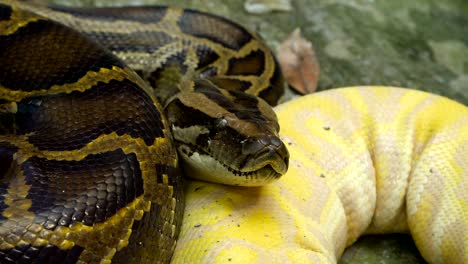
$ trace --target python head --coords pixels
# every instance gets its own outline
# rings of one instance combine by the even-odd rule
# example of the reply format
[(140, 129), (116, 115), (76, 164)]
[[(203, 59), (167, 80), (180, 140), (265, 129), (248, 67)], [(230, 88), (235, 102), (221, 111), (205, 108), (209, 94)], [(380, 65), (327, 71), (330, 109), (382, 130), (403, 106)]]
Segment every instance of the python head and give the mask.
[(278, 178), (285, 174), (288, 168), (289, 154), (284, 144), (278, 137), (279, 127), (276, 116), (272, 109), (266, 102), (259, 98), (239, 91), (219, 89), (212, 83), (206, 80), (195, 80), (193, 88), (189, 91), (182, 91), (165, 107), (168, 118), (172, 126), (172, 131), (186, 175), (201, 180), (243, 186), (261, 186)]

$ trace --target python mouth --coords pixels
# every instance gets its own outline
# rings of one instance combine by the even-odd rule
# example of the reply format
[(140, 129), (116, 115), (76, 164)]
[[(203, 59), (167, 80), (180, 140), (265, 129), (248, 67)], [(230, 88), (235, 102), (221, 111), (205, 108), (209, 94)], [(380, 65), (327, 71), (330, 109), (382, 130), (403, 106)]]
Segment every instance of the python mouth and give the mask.
[(283, 175), (274, 170), (272, 166), (268, 164), (257, 170), (249, 171), (242, 171), (230, 168), (230, 167), (224, 164), (220, 163), (222, 165), (232, 174), (236, 176), (240, 176), (248, 178), (257, 178), (261, 177), (268, 178), (276, 179), (281, 177)]
[(254, 170), (246, 171), (240, 170), (232, 167), (217, 159), (201, 148), (191, 144), (184, 143), (179, 146), (179, 151), (184, 155), (190, 159), (194, 154), (198, 154), (199, 156), (203, 156), (207, 157), (218, 164), (224, 168), (225, 172), (235, 177), (243, 177), (249, 179), (261, 179), (265, 180), (267, 179), (272, 180), (280, 178), (283, 174), (274, 169), (271, 164), (265, 164), (264, 166)]

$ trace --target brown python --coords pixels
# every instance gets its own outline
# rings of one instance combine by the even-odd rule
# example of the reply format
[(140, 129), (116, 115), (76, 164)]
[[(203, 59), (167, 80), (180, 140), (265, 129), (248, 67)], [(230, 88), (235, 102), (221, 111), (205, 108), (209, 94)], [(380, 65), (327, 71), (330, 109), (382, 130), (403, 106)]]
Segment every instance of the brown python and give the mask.
[(90, 9), (44, 8), (13, 1), (1, 0), (0, 5), (0, 171), (0, 263), (7, 263), (100, 263), (116, 262), (133, 263), (164, 263), (170, 260), (180, 226), (183, 208), (182, 181), (177, 158), (177, 149), (184, 167), (192, 176), (211, 181), (237, 185), (262, 185), (280, 177), (287, 170), (289, 154), (278, 136), (279, 127), (274, 113), (268, 104), (275, 104), (283, 91), (283, 81), (273, 56), (257, 35), (223, 18), (195, 11), (162, 7), (141, 7)]

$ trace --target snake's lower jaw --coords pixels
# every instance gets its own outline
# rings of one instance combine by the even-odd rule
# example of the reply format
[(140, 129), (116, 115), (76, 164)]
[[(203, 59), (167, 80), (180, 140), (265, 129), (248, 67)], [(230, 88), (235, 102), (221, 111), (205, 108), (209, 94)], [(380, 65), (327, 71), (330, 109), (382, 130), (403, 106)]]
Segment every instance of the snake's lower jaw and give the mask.
[(289, 153), (285, 146), (281, 142), (281, 145), (277, 146), (270, 145), (266, 147), (263, 151), (261, 151), (252, 157), (248, 157), (247, 161), (241, 170), (242, 171), (257, 171), (259, 176), (259, 177), (271, 175), (275, 174), (280, 175), (276, 178), (282, 177), (280, 176), (283, 175), (287, 172), (289, 160)]
[[(184, 171), (186, 176), (203, 181), (239, 186), (261, 186), (267, 184), (276, 180), (286, 173), (288, 165), (289, 155), (287, 151), (279, 153), (275, 152), (266, 152), (248, 160), (245, 166), (238, 170), (228, 167), (209, 155), (199, 152), (190, 152), (185, 149), (190, 147), (183, 145), (179, 145), (178, 151)], [(254, 168), (249, 167), (249, 164), (256, 164)]]

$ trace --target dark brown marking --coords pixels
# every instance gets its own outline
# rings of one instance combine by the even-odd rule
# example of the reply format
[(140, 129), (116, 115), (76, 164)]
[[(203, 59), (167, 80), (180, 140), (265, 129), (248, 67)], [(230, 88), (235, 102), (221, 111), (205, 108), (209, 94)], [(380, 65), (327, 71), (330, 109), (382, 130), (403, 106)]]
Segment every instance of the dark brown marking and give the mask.
[(257, 106), (258, 100), (255, 96), (244, 93), (240, 91), (232, 90), (228, 90), (228, 92), (232, 98), (226, 96), (217, 88), (211, 83), (204, 80), (195, 80), (195, 91), (203, 94), (217, 104), (228, 111), (236, 115), (240, 119), (252, 122), (253, 123), (259, 122), (261, 123), (265, 121), (263, 114), (259, 110)]
[(6, 195), (8, 191), (7, 192), (8, 185), (5, 183), (1, 182), (0, 185), (0, 225), (6, 220), (8, 219), (2, 215), (2, 214), (7, 207), (8, 209), (8, 205), (5, 204), (5, 195)]
[(208, 66), (219, 59), (220, 58), (218, 54), (208, 47), (201, 45), (196, 47), (196, 53), (199, 60), (197, 67), (197, 69), (202, 69)]
[[(162, 6), (153, 6), (137, 7), (133, 6), (117, 7), (89, 8), (73, 8), (60, 6), (54, 6), (56, 7), (51, 7), (51, 9), (71, 14), (77, 17), (82, 18), (88, 18), (94, 20), (112, 21), (121, 20), (135, 21), (143, 23), (157, 23), (163, 18), (166, 13), (167, 8)], [(124, 12), (121, 10), (125, 10)]]
[(16, 152), (18, 149), (17, 147), (7, 142), (0, 142), (0, 180), (2, 180), (5, 178), (7, 173), (11, 166), (13, 160), (13, 156)]
[(5, 203), (5, 199), (4, 195), (8, 192), (8, 185), (9, 187), (8, 181), (11, 177), (13, 165), (13, 155), (17, 152), (18, 148), (15, 146), (7, 142), (0, 142), (0, 223), (6, 219), (2, 214), (4, 210), (8, 207)]
[(263, 51), (257, 50), (258, 51), (253, 51), (249, 54), (241, 58), (231, 58), (228, 63), (229, 63), (229, 68), (225, 75), (251, 75), (258, 76), (262, 74), (265, 69), (265, 55)]
[[(166, 109), (167, 114), (170, 123), (177, 127), (184, 128), (197, 125), (204, 126), (209, 128), (213, 118), (204, 113), (197, 109), (189, 107), (184, 104), (177, 99), (172, 102)], [(190, 115), (185, 114), (190, 112)]]
[(0, 250), (0, 263), (6, 264), (23, 263), (21, 264), (38, 263), (43, 263), (47, 264), (58, 263), (76, 263), (79, 257), (83, 250), (83, 248), (76, 245), (69, 250), (62, 250), (55, 246), (49, 244), (42, 247), (36, 247), (31, 245), (17, 246), (14, 248), (7, 250)]
[(228, 90), (229, 94), (234, 98), (233, 102), (237, 105), (242, 105), (246, 111), (238, 111), (233, 113), (240, 119), (250, 121), (252, 122), (261, 124), (267, 121), (265, 117), (261, 112), (258, 106), (259, 100), (257, 97), (239, 91), (233, 90)]
[(182, 32), (188, 34), (207, 39), (234, 50), (238, 50), (241, 48), (252, 39), (252, 37), (249, 32), (239, 25), (222, 17), (193, 10), (185, 10), (178, 22)]
[(16, 130), (15, 117), (16, 116), (12, 113), (0, 113), (0, 135), (14, 134)]
[(0, 21), (6, 21), (10, 19), (12, 12), (12, 8), (9, 6), (2, 4), (0, 4)]
[(140, 32), (123, 33), (119, 33), (107, 32), (103, 33), (99, 32), (83, 32), (83, 34), (91, 38), (106, 48), (113, 52), (139, 52), (152, 53), (158, 50), (163, 46), (176, 41), (173, 37), (163, 32), (145, 31), (138, 31)]
[(75, 222), (81, 222), (86, 225), (91, 226), (95, 223), (103, 222), (143, 193), (143, 181), (138, 161), (135, 154), (126, 154), (121, 150), (117, 150), (100, 154), (90, 155), (80, 161), (50, 160), (42, 158), (32, 157), (22, 165), (26, 179), (26, 184), (31, 186), (27, 198), (33, 202), (29, 211), (36, 213), (35, 223), (42, 225), (47, 229), (53, 230), (58, 226), (68, 226)]
[(220, 92), (219, 88), (217, 88), (209, 82), (208, 82), (204, 80), (195, 80), (195, 91), (204, 95), (210, 99), (215, 103), (227, 110), (236, 108), (232, 101), (223, 94)]
[(273, 75), (270, 80), (269, 85), (266, 89), (262, 90), (258, 95), (259, 97), (263, 98), (266, 102), (272, 106), (273, 106), (277, 105), (278, 101), (281, 97), (283, 94), (285, 89), (284, 88), (285, 83), (283, 75), (282, 75), (280, 67), (276, 59), (275, 60), (275, 69)]
[(142, 138), (147, 145), (152, 145), (156, 137), (164, 137), (163, 126), (160, 113), (153, 103), (152, 99), (140, 88), (129, 80), (117, 81), (113, 80), (108, 83), (101, 83), (83, 92), (76, 91), (68, 94), (47, 95), (23, 99), (18, 105), (18, 113), (16, 114), (17, 134), (25, 134), (35, 132), (28, 140), (41, 150), (71, 150), (81, 148), (101, 135), (108, 134), (115, 132), (119, 135), (127, 134), (135, 138)]
[(227, 90), (231, 90), (244, 91), (250, 88), (251, 87), (251, 83), (247, 81), (239, 80), (241, 79), (225, 78), (216, 76), (216, 77), (209, 78), (209, 82), (210, 81), (217, 86)]
[(52, 21), (39, 20), (31, 23), (19, 29), (13, 34), (4, 36), (0, 36), (0, 85), (12, 90), (17, 90), (30, 91), (42, 89), (47, 89), (53, 85), (62, 85), (66, 83), (74, 83), (90, 71), (99, 71), (100, 68), (110, 68), (113, 66), (123, 67), (122, 63), (116, 58), (89, 39), (81, 35), (77, 32)]

